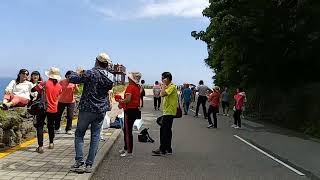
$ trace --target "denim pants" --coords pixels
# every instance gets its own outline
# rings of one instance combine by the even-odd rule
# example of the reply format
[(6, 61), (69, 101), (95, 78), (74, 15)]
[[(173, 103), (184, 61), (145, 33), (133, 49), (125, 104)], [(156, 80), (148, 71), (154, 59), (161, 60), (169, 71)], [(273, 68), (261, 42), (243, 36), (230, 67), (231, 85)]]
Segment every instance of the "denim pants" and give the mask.
[(75, 161), (83, 163), (84, 162), (83, 158), (84, 138), (87, 129), (91, 124), (91, 135), (89, 153), (86, 161), (86, 165), (92, 165), (94, 161), (97, 151), (99, 145), (100, 137), (100, 133), (105, 113), (100, 113), (84, 112), (80, 111), (78, 118), (77, 129), (76, 127), (75, 138), (75, 148), (76, 154)]

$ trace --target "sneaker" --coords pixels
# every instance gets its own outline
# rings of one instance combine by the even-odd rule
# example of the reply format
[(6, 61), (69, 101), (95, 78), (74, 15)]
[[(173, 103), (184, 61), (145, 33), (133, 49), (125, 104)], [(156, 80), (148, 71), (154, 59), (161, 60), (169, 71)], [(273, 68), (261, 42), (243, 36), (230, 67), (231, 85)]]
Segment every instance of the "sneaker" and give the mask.
[(198, 115), (196, 115), (193, 117), (198, 118)]
[(132, 153), (125, 152), (121, 154), (120, 153), (120, 157), (125, 157), (132, 158), (133, 157)]
[(159, 151), (161, 150), (159, 149), (155, 150), (152, 151), (154, 157), (155, 156), (159, 156), (166, 155), (166, 152)]
[(238, 126), (237, 125), (234, 124), (230, 127), (234, 128)]
[(229, 117), (229, 114), (226, 114), (227, 117)]
[(93, 171), (92, 165), (86, 165), (85, 168), (85, 173), (92, 173)]
[(84, 162), (74, 162), (76, 163), (72, 166), (71, 166), (70, 170), (72, 171), (80, 174), (85, 172), (85, 169)]
[(62, 132), (62, 130), (60, 129), (56, 130), (55, 129), (55, 134), (61, 134)]
[(43, 147), (39, 147), (36, 149), (36, 153), (37, 152), (41, 154), (44, 153)]
[(226, 116), (226, 114), (223, 114), (223, 116)]
[(167, 153), (165, 154), (169, 155), (172, 155), (173, 154), (172, 150), (168, 150), (166, 151)]
[(237, 126), (233, 128), (237, 129), (241, 129), (241, 127)]
[(120, 154), (126, 153), (127, 151), (123, 149), (122, 149), (118, 151)]
[(209, 124), (211, 125), (207, 126), (207, 128), (212, 128), (213, 126), (213, 124)]
[(52, 143), (50, 143), (48, 149), (54, 149), (54, 144)]

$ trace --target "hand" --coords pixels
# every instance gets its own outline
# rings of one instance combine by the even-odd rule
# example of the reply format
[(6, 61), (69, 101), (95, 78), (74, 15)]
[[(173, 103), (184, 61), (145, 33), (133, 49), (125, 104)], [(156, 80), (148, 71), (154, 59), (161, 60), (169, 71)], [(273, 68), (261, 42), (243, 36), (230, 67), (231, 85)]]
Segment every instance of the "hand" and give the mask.
[(80, 75), (84, 73), (84, 69), (80, 67), (79, 66), (76, 70), (77, 74), (78, 74)]

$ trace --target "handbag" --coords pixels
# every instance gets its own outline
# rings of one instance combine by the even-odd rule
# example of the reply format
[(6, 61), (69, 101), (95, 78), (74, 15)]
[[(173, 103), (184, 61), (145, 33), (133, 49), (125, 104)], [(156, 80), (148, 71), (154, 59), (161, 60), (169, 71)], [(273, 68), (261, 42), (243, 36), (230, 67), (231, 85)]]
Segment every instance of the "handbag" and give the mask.
[(178, 104), (177, 111), (175, 117), (176, 118), (181, 118), (182, 116), (182, 110), (180, 104), (179, 97), (178, 99)]
[(159, 126), (162, 126), (163, 122), (163, 116), (161, 116), (157, 118), (156, 121)]
[(47, 88), (44, 85), (42, 92), (41, 91), (40, 97), (33, 101), (32, 100), (29, 106), (28, 104), (27, 110), (29, 114), (34, 115), (38, 115), (46, 111), (47, 106), (45, 89)]

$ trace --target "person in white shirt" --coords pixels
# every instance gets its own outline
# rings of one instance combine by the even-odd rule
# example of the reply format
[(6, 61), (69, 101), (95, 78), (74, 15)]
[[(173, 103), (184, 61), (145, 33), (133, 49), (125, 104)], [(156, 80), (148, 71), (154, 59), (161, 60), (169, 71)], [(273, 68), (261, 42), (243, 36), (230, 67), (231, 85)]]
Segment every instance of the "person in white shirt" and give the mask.
[(29, 103), (31, 90), (34, 86), (28, 79), (29, 74), (28, 70), (24, 69), (21, 69), (18, 74), (16, 80), (12, 80), (6, 88), (5, 90), (5, 94), (3, 100), (3, 104), (4, 108), (7, 108), (15, 106), (23, 107), (27, 105)]
[(155, 81), (155, 85), (153, 87), (154, 103), (154, 110), (160, 110), (161, 100), (160, 91), (161, 93), (161, 87), (158, 81)]

